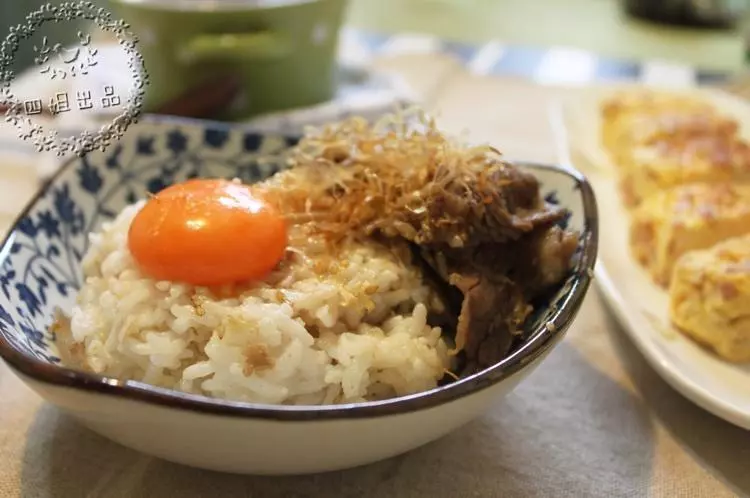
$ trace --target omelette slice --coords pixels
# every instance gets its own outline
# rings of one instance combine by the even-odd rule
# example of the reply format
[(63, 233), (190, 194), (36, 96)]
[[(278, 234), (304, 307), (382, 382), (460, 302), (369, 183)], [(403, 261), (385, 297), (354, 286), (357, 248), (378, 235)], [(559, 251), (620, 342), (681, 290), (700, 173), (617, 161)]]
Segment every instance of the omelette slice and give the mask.
[(660, 140), (648, 145), (633, 147), (628, 154), (628, 160), (621, 170), (619, 188), (625, 205), (629, 208), (635, 208), (645, 199), (659, 191), (680, 185), (699, 182), (706, 183), (722, 183), (732, 181), (750, 181), (750, 145), (736, 137), (715, 134)]
[(670, 288), (670, 315), (673, 322), (683, 333), (713, 350), (721, 357), (732, 362), (750, 362), (750, 234), (726, 240), (709, 249), (690, 252), (682, 256), (676, 264)]
[(724, 239), (750, 233), (750, 184), (725, 183), (689, 184), (658, 192), (647, 199), (633, 212), (629, 237), (631, 251), (636, 260), (646, 268), (655, 282), (664, 287), (668, 286), (675, 261), (688, 251), (708, 248)]
[(718, 123), (723, 123), (721, 127), (733, 128), (725, 119), (720, 119), (716, 111), (710, 103), (692, 96), (682, 94), (656, 91), (629, 90), (618, 92), (602, 102), (600, 107), (601, 119), (601, 140), (607, 151), (615, 156), (619, 156), (618, 151), (629, 146), (633, 141), (642, 143), (649, 138), (667, 134), (673, 135), (680, 130), (692, 130), (716, 128)]

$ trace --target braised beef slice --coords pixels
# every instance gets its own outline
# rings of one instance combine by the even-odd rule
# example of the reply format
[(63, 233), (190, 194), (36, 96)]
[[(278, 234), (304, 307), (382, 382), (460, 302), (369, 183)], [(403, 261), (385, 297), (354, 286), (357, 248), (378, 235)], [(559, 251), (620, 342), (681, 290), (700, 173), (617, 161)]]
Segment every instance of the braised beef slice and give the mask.
[(395, 209), (387, 216), (376, 219), (367, 228), (368, 233), (380, 233), (390, 237), (402, 237), (423, 247), (428, 246), (468, 247), (487, 242), (499, 243), (514, 240), (542, 225), (551, 225), (561, 220), (566, 214), (565, 210), (545, 203), (539, 194), (539, 183), (534, 175), (508, 164), (503, 163), (492, 165), (486, 174), (467, 178), (456, 177), (446, 182), (435, 181), (427, 182), (423, 188), (410, 194), (414, 209), (407, 200), (400, 209)]
[(512, 344), (522, 333), (523, 325), (532, 309), (529, 303), (560, 282), (568, 273), (571, 258), (577, 247), (577, 236), (556, 226), (538, 228), (515, 242), (489, 243), (466, 249), (445, 248), (441, 250), (422, 248), (418, 255), (429, 281), (438, 289), (449, 315), (458, 316), (455, 328), (450, 326), (453, 322), (443, 316), (435, 325), (445, 327), (444, 330), (455, 330), (456, 348), (462, 350), (465, 363), (460, 370), (460, 374), (467, 375), (492, 365), (507, 355)]
[(456, 349), (462, 351), (465, 362), (459, 373), (465, 376), (492, 365), (507, 355), (514, 341), (522, 332), (524, 322), (532, 310), (529, 302), (560, 282), (568, 273), (572, 257), (578, 245), (578, 235), (562, 229), (556, 224), (568, 214), (564, 209), (545, 203), (540, 197), (538, 180), (531, 174), (509, 166), (494, 171), (490, 185), (495, 187), (491, 191), (476, 183), (449, 183), (444, 190), (437, 190), (437, 184), (431, 184), (421, 192), (423, 209), (417, 211), (405, 209), (395, 215), (395, 223), (380, 219), (375, 230), (386, 237), (405, 239), (419, 248), (415, 253), (428, 278), (439, 291), (446, 306), (446, 312), (432, 323), (455, 330)]
[(456, 339), (464, 338), (464, 349), (466, 362), (461, 371), (462, 375), (470, 374), (488, 367), (495, 363), (508, 354), (515, 336), (520, 334), (521, 326), (531, 310), (525, 299), (521, 288), (509, 279), (490, 280), (483, 276), (466, 276), (454, 274), (451, 282), (463, 292), (464, 297), (456, 331)]
[(411, 244), (411, 259), (420, 269), (424, 280), (437, 294), (440, 300), (444, 304), (444, 309), (437, 311), (430, 309), (428, 316), (428, 322), (433, 326), (441, 327), (442, 330), (450, 330), (455, 331), (457, 326), (464, 298), (463, 293), (456, 287), (449, 283), (449, 279), (442, 276), (428, 259), (420, 247), (415, 244)]
[(526, 299), (533, 299), (561, 281), (569, 272), (571, 260), (578, 246), (578, 235), (554, 225), (549, 227), (541, 227), (524, 236), (516, 242), (501, 244), (484, 243), (468, 251), (448, 251), (448, 258), (452, 260), (454, 265), (468, 265), (470, 270), (480, 274), (505, 275), (522, 286)]

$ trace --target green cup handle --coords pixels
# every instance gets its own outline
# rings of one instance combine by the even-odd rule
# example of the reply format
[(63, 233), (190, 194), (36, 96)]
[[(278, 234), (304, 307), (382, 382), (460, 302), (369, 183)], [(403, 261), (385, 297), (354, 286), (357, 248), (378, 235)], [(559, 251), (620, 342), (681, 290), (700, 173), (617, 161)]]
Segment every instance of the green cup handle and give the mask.
[(199, 35), (188, 42), (184, 47), (181, 54), (183, 59), (188, 62), (197, 62), (207, 60), (246, 61), (270, 60), (282, 58), (291, 52), (290, 42), (278, 34), (268, 31), (250, 33), (222, 34), (213, 34)]

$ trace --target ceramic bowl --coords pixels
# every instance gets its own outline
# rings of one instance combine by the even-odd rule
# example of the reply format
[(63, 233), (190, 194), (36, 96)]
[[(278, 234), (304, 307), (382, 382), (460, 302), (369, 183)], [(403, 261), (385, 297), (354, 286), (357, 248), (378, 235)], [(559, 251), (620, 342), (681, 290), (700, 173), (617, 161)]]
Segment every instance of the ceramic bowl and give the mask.
[(527, 339), (506, 358), (482, 372), (430, 391), (384, 401), (332, 406), (276, 406), (231, 402), (157, 388), (148, 385), (70, 370), (61, 366), (49, 329), (56, 306), (70, 311), (82, 279), (81, 258), (87, 247), (87, 234), (128, 204), (175, 181), (198, 176), (238, 177), (249, 182), (261, 180), (282, 167), (283, 151), (296, 142), (296, 137), (272, 136), (220, 124), (183, 120), (149, 118), (130, 128), (125, 137), (107, 149), (70, 162), (51, 179), (20, 216), (0, 248), (0, 355), (16, 374), (38, 394), (101, 435), (142, 452), (187, 465), (226, 472), (258, 474), (298, 474), (334, 470), (366, 464), (411, 450), (450, 432), (483, 412), (492, 400), (509, 392), (538, 365), (561, 339), (575, 317), (589, 286), (597, 251), (597, 216), (595, 198), (587, 181), (575, 171), (550, 166), (518, 164), (536, 173), (548, 200), (568, 207), (572, 213), (565, 223), (582, 234), (574, 269), (549, 302), (541, 303), (526, 325)]

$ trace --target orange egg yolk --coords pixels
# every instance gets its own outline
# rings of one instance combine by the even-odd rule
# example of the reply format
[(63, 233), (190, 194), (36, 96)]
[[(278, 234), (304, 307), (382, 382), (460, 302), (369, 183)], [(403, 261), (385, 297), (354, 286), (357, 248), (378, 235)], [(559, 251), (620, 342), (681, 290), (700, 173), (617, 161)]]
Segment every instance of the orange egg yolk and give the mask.
[(253, 192), (249, 186), (220, 179), (195, 179), (168, 187), (151, 198), (132, 220), (128, 235), (128, 247), (136, 262), (143, 272), (154, 279), (181, 282), (201, 286), (219, 286), (264, 278), (283, 259), (287, 242), (287, 231), (285, 220), (277, 210)]

